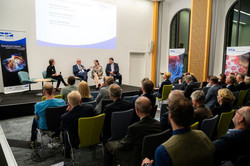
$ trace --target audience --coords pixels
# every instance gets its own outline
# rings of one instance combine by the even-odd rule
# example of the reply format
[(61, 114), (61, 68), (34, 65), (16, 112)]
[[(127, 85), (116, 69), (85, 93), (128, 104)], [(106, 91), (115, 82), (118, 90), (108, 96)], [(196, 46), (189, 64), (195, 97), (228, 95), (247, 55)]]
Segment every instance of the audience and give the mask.
[[(79, 92), (77, 91), (73, 91), (68, 94), (68, 103), (67, 112), (62, 115), (61, 118), (62, 124), (62, 128), (68, 131), (71, 145), (73, 146), (71, 147), (77, 148), (80, 142), (79, 143), (78, 128), (78, 119), (82, 117), (91, 117), (95, 115), (93, 106), (91, 105), (81, 105), (81, 96)], [(70, 156), (70, 150), (69, 141), (67, 136), (65, 132), (64, 133), (64, 140), (65, 154), (68, 159)]]
[(215, 160), (218, 164), (222, 161), (230, 161), (235, 164), (237, 159), (241, 156), (248, 155), (250, 155), (250, 150), (249, 152), (250, 146), (250, 108), (249, 106), (247, 107), (242, 107), (241, 109), (237, 110), (233, 119), (233, 122), (235, 126), (234, 131), (227, 134), (218, 139), (218, 140), (214, 141), (215, 149)]
[[(31, 139), (29, 144), (33, 149), (35, 145), (35, 141), (37, 137), (37, 130), (35, 129), (39, 128), (43, 130), (49, 129), (47, 127), (45, 113), (46, 108), (50, 107), (65, 106), (66, 104), (64, 100), (62, 99), (55, 99), (54, 96), (55, 91), (52, 85), (53, 84), (45, 84), (43, 87), (43, 94), (45, 95), (46, 99), (46, 100), (41, 102), (37, 102), (35, 105), (35, 110), (34, 112), (35, 116), (33, 120), (31, 132)], [(55, 136), (59, 136), (59, 134)]]
[(250, 77), (249, 76), (245, 76), (244, 82), (245, 82), (247, 90), (248, 89), (250, 89)]
[(108, 89), (110, 85), (114, 83), (114, 78), (110, 76), (106, 76), (108, 77), (105, 77), (105, 83), (104, 81), (105, 86), (101, 88), (99, 93), (96, 98), (96, 105), (97, 103), (95, 110), (96, 110), (98, 114), (100, 114), (102, 110), (102, 100), (105, 99), (110, 99), (109, 93)]
[(148, 135), (161, 132), (161, 130), (160, 123), (156, 120), (150, 117), (151, 105), (151, 101), (147, 98), (142, 96), (138, 98), (135, 102), (135, 107), (137, 116), (140, 118), (140, 121), (133, 124), (128, 127), (127, 135), (122, 140), (116, 141), (110, 141), (105, 144), (104, 151), (104, 165), (107, 166), (111, 166), (114, 162), (118, 161), (119, 164), (123, 166), (136, 166), (140, 165), (141, 161), (142, 146), (143, 138), (147, 135)]
[(226, 79), (226, 84), (227, 84), (226, 88), (227, 88), (233, 92), (237, 91), (236, 90), (235, 84), (236, 82), (236, 77), (233, 75), (229, 74)]
[(238, 74), (236, 78), (238, 84), (237, 89), (237, 91), (244, 90), (248, 89), (247, 88), (246, 85), (244, 81), (245, 76), (241, 74)]
[(219, 115), (224, 112), (228, 112), (232, 111), (233, 108), (232, 108), (235, 98), (233, 94), (229, 89), (225, 88), (218, 90), (217, 101), (219, 105), (218, 107), (214, 107), (212, 110), (212, 112), (214, 116), (218, 114)]
[(117, 78), (119, 81), (119, 85), (123, 84), (122, 83), (122, 76), (119, 72), (119, 67), (118, 63), (114, 63), (114, 60), (111, 56), (109, 59), (109, 62), (106, 66), (106, 67), (105, 71), (107, 76), (111, 76), (114, 77), (114, 82)]
[(222, 75), (221, 73), (218, 80), (218, 84), (223, 88), (227, 87), (226, 86), (226, 76), (223, 72)]
[(203, 91), (199, 90), (196, 91), (191, 94), (192, 104), (193, 102), (193, 107), (195, 108), (194, 113), (194, 118), (193, 122), (197, 122), (198, 121), (200, 125), (201, 123), (204, 119), (205, 119), (213, 117), (213, 115), (210, 109), (206, 108), (205, 105), (205, 95)]
[(78, 86), (78, 90), (81, 96), (82, 101), (83, 103), (92, 101), (94, 100), (90, 93), (90, 89), (88, 83), (84, 81), (82, 81)]
[(164, 81), (162, 82), (160, 87), (158, 91), (158, 95), (157, 93), (159, 99), (160, 98), (162, 97), (162, 92), (164, 84), (165, 85), (171, 85), (171, 83), (170, 79), (172, 74), (169, 72), (165, 72), (163, 76)]
[(193, 119), (193, 115), (194, 111), (192, 106), (188, 99), (182, 98), (178, 98), (173, 101), (169, 106), (169, 118), (173, 131), (173, 136), (171, 137), (164, 143), (157, 148), (155, 154), (155, 165), (158, 166), (201, 166), (212, 166), (213, 164), (214, 146), (208, 137), (202, 131), (196, 130), (190, 130), (190, 126)]
[(187, 86), (185, 87), (184, 92), (185, 97), (190, 99), (190, 95), (192, 94), (194, 88), (199, 88), (193, 81), (193, 79), (191, 75), (186, 75), (185, 77), (185, 81)]
[(75, 77), (73, 76), (69, 76), (67, 81), (69, 85), (70, 86), (63, 87), (61, 90), (61, 95), (62, 95), (65, 102), (67, 102), (67, 95), (72, 91), (78, 90), (76, 89), (78, 88), (74, 85), (75, 83)]
[(110, 99), (113, 100), (113, 103), (106, 105), (104, 109), (105, 117), (105, 119), (103, 129), (103, 141), (105, 141), (111, 137), (111, 122), (112, 114), (113, 112), (124, 111), (131, 109), (132, 107), (131, 103), (130, 103), (126, 101), (121, 100), (122, 90), (120, 86), (116, 84), (111, 84), (109, 87), (109, 91)]
[(210, 79), (210, 83), (211, 87), (209, 88), (205, 97), (205, 106), (210, 109), (214, 108), (216, 104), (217, 100), (217, 94), (218, 90), (222, 87), (216, 83), (218, 83), (218, 78), (215, 76), (211, 76)]

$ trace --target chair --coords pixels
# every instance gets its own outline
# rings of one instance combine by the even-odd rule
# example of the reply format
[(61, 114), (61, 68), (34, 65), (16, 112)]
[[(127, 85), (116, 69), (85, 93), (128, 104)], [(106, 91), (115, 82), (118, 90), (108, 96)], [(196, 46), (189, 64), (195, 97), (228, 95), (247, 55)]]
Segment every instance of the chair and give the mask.
[(133, 117), (134, 111), (133, 109), (129, 109), (131, 110), (115, 112), (112, 113), (111, 124), (111, 138), (110, 136), (109, 140), (118, 140), (124, 137), (126, 134), (128, 126), (130, 125)]
[(199, 124), (199, 122), (197, 122), (193, 123), (190, 127), (190, 129), (198, 130)]
[(240, 90), (236, 99), (236, 106), (234, 107), (239, 108), (243, 105), (243, 104), (245, 97), (248, 91), (249, 90)]
[(45, 71), (43, 71), (42, 74), (43, 78), (46, 79), (50, 79), (52, 80), (48, 82), (52, 82), (52, 84), (55, 82), (57, 82), (57, 80), (52, 78), (47, 77), (49, 78), (45, 77), (47, 76), (47, 72)]
[(18, 77), (20, 81), (21, 84), (23, 85), (28, 84), (29, 86), (29, 91), (31, 91), (31, 85), (29, 84), (37, 83), (34, 78), (32, 79), (30, 78), (28, 72), (23, 71), (19, 71), (18, 73)]
[(138, 95), (134, 95), (132, 96), (124, 96), (123, 100), (126, 101), (130, 102), (131, 104), (133, 100), (138, 97)]
[(200, 88), (207, 87), (205, 86), (209, 83), (205, 81), (203, 82), (202, 83), (202, 87)]
[(248, 101), (249, 103), (250, 99), (250, 89), (249, 89), (245, 97), (245, 99), (243, 103), (243, 105), (246, 105)]
[[(63, 96), (61, 95), (55, 95), (54, 98), (59, 99), (63, 99)], [(45, 98), (47, 97), (43, 96), (41, 97), (41, 101), (43, 101), (47, 99)]]
[(160, 98), (156, 97), (156, 98), (159, 102), (160, 108), (164, 100), (167, 100), (168, 96), (172, 89), (173, 85), (172, 84), (170, 85), (164, 85), (163, 88), (162, 93), (162, 97)]
[(218, 124), (217, 129), (216, 139), (220, 138), (222, 135), (226, 134), (226, 133), (228, 130), (229, 126), (234, 114), (235, 110), (230, 111), (232, 112), (225, 112), (221, 114), (219, 120)]
[(142, 145), (142, 159), (146, 158), (154, 159), (155, 155), (156, 148), (163, 143), (169, 139), (172, 135), (172, 130), (168, 129), (163, 132), (155, 134), (148, 135), (144, 137)]
[[(93, 117), (89, 117), (79, 118), (78, 123), (78, 132), (80, 144), (79, 144), (78, 148), (91, 147), (92, 145), (92, 147), (101, 143), (100, 138), (104, 122), (105, 116), (105, 114), (101, 114)], [(73, 148), (70, 143), (72, 162), (74, 166), (75, 164), (74, 156), (73, 149)], [(92, 154), (92, 158), (96, 157), (95, 156), (95, 148), (93, 148)], [(69, 140), (70, 137), (68, 132), (66, 132)], [(70, 142), (70, 140), (68, 141)]]
[(195, 86), (199, 88), (201, 84), (201, 82), (193, 82), (197, 85)]
[(184, 84), (175, 84), (174, 87), (175, 90), (183, 90)]
[(99, 93), (99, 91), (91, 91), (90, 93), (91, 95), (94, 99), (95, 101), (95, 99)]
[(104, 113), (105, 106), (113, 102), (113, 100), (108, 99), (104, 99), (100, 102), (102, 102), (102, 108), (101, 113)]
[(201, 130), (211, 139), (214, 132), (214, 130), (217, 124), (219, 117), (219, 115), (214, 116), (213, 118), (205, 119), (203, 120), (201, 126)]
[(203, 87), (202, 90), (206, 96), (206, 93), (207, 95), (208, 90), (210, 87)]
[(152, 118), (156, 118), (155, 117), (157, 111), (158, 105), (155, 105), (152, 109), (150, 115)]
[(95, 101), (85, 102), (81, 104), (89, 104), (93, 106), (94, 109), (96, 106), (96, 101), (94, 100)]

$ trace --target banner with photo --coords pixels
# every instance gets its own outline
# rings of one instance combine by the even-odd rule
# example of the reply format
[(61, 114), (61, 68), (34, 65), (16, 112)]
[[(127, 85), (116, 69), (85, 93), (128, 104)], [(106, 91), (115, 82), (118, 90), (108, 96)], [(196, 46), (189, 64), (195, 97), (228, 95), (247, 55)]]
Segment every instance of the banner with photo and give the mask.
[(179, 49), (170, 49), (169, 58), (169, 60), (168, 71), (172, 73), (172, 75), (170, 81), (173, 83), (176, 78), (180, 78), (182, 76), (183, 72), (183, 61), (185, 50), (186, 49), (183, 48)]
[(228, 47), (227, 50), (226, 59), (225, 70), (225, 74), (228, 75), (231, 73), (239, 73), (245, 75), (249, 74), (248, 73), (249, 67), (250, 51), (250, 47)]
[(0, 30), (0, 51), (1, 65), (2, 73), (4, 88), (4, 93), (12, 93), (16, 92), (25, 91), (29, 89), (29, 85), (21, 85), (17, 73), (20, 71), (24, 71), (28, 72), (27, 60), (26, 49), (26, 37), (25, 32), (17, 31), (10, 31)]

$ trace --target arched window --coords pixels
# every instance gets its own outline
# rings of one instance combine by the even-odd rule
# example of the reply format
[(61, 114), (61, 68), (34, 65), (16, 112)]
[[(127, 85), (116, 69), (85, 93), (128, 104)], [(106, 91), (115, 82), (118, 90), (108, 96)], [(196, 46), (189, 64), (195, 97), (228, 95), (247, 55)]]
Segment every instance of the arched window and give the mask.
[(189, 44), (189, 40), (190, 22), (190, 9), (182, 9), (176, 13), (171, 22), (170, 29), (170, 49), (179, 48), (185, 48), (184, 61), (184, 65), (183, 72), (185, 72), (187, 71), (188, 63), (188, 58)]

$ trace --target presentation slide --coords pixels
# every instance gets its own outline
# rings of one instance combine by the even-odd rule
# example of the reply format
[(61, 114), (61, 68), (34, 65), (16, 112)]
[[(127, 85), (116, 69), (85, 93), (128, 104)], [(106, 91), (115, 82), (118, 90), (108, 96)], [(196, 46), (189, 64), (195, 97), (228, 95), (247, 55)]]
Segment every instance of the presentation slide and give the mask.
[(105, 3), (94, 0), (36, 0), (36, 37), (38, 46), (47, 46), (70, 47), (99, 48), (100, 49), (116, 49), (116, 24), (117, 10), (115, 5)]

